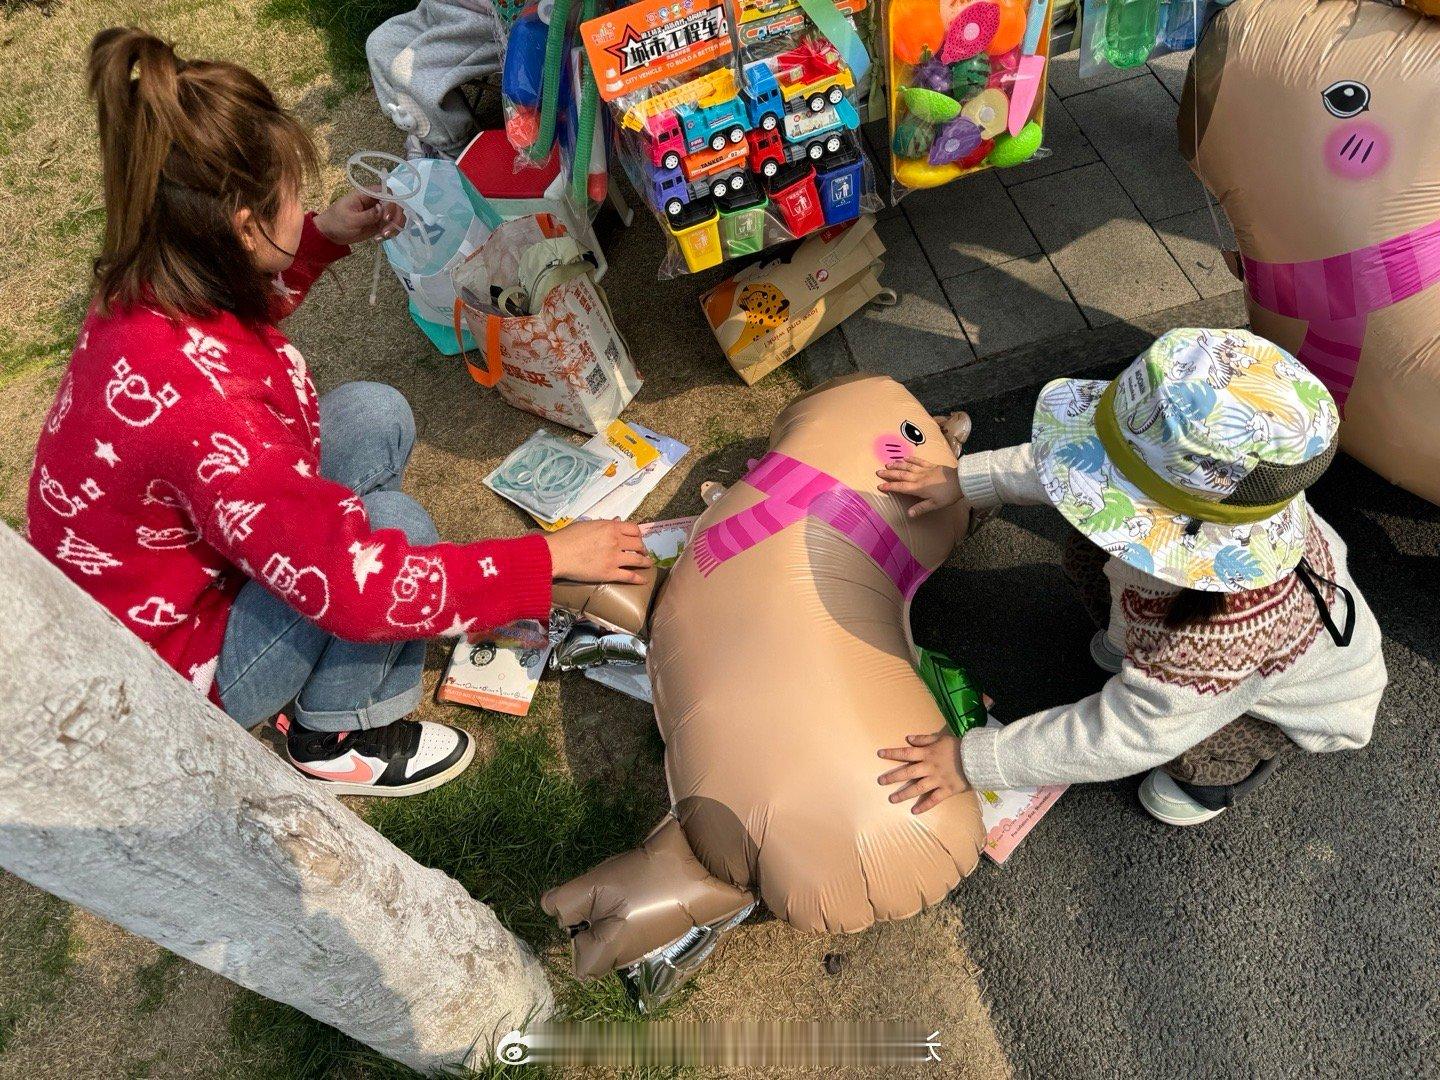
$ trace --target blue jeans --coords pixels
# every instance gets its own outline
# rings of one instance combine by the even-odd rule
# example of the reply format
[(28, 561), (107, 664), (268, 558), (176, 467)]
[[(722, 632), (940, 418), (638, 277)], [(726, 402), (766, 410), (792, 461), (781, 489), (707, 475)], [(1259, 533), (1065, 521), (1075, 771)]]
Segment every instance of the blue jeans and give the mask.
[[(425, 640), (377, 644), (347, 642), (325, 632), (253, 580), (242, 587), (231, 610), (216, 675), (218, 694), (227, 713), (247, 727), (278, 713), (294, 702), (294, 718), (303, 728), (331, 732), (381, 727), (412, 712), (420, 702)], [(439, 542), (431, 517), (414, 500), (397, 490), (415, 442), (415, 421), (405, 398), (392, 387), (376, 383), (354, 382), (340, 386), (320, 399), (321, 474), (360, 494), (372, 528), (400, 528), (412, 543), (425, 545)]]

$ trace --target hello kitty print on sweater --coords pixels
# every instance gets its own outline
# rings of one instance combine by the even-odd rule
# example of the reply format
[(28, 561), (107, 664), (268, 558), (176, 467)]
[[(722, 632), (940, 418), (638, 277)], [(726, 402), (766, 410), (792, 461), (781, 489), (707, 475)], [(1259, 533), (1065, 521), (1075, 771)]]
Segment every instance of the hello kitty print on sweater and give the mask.
[[(28, 510), (30, 542), (214, 701), (213, 679), (231, 605), (245, 581), (254, 578), (322, 628), (347, 640), (383, 642), (477, 632), (521, 618), (548, 618), (551, 570), (548, 547), (541, 535), (468, 544), (411, 545), (398, 529), (372, 530), (356, 493), (321, 477), (318, 398), (302, 355), (273, 325), (250, 329), (228, 313), (208, 320), (175, 320), (147, 307), (88, 317), (41, 433), (31, 479)], [(295, 263), (277, 282), (273, 322), (294, 311), (325, 266), (349, 251), (329, 242), (308, 219)]]

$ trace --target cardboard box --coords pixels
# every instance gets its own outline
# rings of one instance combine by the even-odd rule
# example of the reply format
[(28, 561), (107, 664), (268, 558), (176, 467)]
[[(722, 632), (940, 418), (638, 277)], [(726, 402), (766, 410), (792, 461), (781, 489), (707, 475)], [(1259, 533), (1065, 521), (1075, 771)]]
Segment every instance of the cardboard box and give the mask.
[(878, 280), (885, 248), (874, 230), (875, 217), (863, 214), (855, 222), (815, 234), (782, 256), (753, 265), (707, 292), (701, 299), (706, 318), (730, 364), (747, 384), (754, 384), (883, 291)]

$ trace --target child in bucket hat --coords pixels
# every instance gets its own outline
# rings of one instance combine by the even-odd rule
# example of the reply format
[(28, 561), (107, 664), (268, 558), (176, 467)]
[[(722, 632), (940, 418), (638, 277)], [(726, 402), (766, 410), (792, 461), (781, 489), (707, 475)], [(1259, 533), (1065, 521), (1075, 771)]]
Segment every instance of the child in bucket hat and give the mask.
[(1306, 503), (1303, 491), (1325, 471), (1337, 450), (1339, 417), (1331, 396), (1306, 368), (1283, 350), (1247, 331), (1182, 329), (1165, 334), (1112, 382), (1064, 378), (1046, 385), (1037, 402), (1030, 444), (962, 457), (958, 470), (942, 470), (914, 458), (881, 470), (882, 490), (919, 497), (911, 515), (952, 504), (963, 496), (980, 509), (1009, 504), (1052, 504), (1074, 528), (1065, 563), (1102, 628), (1090, 647), (1097, 662), (1115, 675), (1099, 693), (1078, 702), (963, 736), (913, 735), (907, 747), (882, 750), (881, 756), (910, 763), (882, 776), (882, 783), (911, 782), (891, 797), (898, 801), (927, 793), (1108, 780), (1151, 769), (1139, 793), (1145, 809), (1164, 822), (1187, 826), (1212, 818), (1271, 774), (1277, 752), (1294, 745), (1313, 752), (1357, 748), (1367, 743), (1386, 679), (1379, 628), (1348, 572), (1345, 545)]

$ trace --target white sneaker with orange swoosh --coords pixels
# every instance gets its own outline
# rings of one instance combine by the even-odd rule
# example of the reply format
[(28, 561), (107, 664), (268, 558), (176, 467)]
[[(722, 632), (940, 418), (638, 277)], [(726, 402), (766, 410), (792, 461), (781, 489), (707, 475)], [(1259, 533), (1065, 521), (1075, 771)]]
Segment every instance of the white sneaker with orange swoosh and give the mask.
[(295, 768), (336, 794), (397, 797), (432, 790), (459, 775), (471, 762), (475, 748), (473, 739), (461, 729), (437, 723), (401, 720), (379, 728), (340, 733), (314, 732), (292, 724), (282, 716), (275, 726), (286, 736), (287, 754)]

